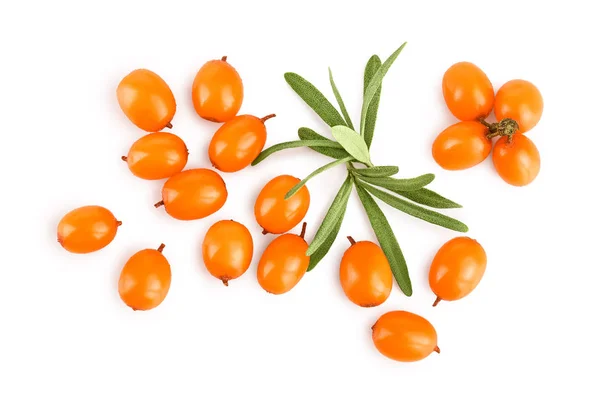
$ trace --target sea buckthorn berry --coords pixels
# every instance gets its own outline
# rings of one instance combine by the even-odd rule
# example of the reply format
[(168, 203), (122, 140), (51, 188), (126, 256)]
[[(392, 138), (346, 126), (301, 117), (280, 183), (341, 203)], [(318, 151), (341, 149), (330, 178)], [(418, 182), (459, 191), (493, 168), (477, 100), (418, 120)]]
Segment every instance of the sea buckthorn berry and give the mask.
[(134, 310), (139, 310), (143, 311), (152, 309), (161, 304), (168, 294), (171, 282), (171, 270), (169, 262), (162, 253), (165, 245), (161, 244), (157, 249), (146, 249), (139, 251), (129, 258), (122, 270), (119, 278), (118, 289), (120, 297), (125, 304)]
[(481, 280), (486, 269), (487, 261), (487, 256), (485, 251), (481, 245), (475, 240), (468, 237), (457, 237), (448, 241), (439, 249), (434, 258), (430, 267), (429, 276), (429, 286), (437, 297), (433, 305), (436, 306), (441, 300), (452, 301), (460, 299), (466, 296), (474, 290)]
[(351, 245), (345, 252), (341, 260), (339, 273), (341, 285), (345, 294), (350, 301), (362, 307), (372, 307), (377, 306), (385, 302), (391, 293), (393, 278), (390, 265), (385, 255), (380, 247), (375, 243), (368, 241), (363, 241), (355, 242), (352, 237), (348, 237)]
[(216, 169), (225, 172), (235, 172), (241, 170), (249, 165), (261, 153), (266, 141), (266, 132), (265, 121), (275, 116), (275, 114), (271, 114), (261, 118), (250, 115), (243, 115), (237, 116), (226, 122), (215, 132), (209, 146), (208, 152), (211, 162)]
[(283, 198), (296, 184), (300, 183), (300, 179), (289, 175), (281, 175), (274, 178), (265, 185), (259, 194), (255, 203), (254, 211), (257, 222), (263, 229), (264, 234), (268, 233), (279, 234), (284, 233), (290, 230), (300, 223), (307, 213), (310, 203), (310, 193), (305, 185), (301, 189), (288, 199)]
[(416, 314), (405, 311), (391, 311), (382, 315), (372, 327), (372, 339), (377, 350), (383, 355), (393, 360), (403, 362), (413, 362), (421, 360), (428, 356), (433, 352), (440, 352), (437, 342), (437, 332), (431, 323), (426, 319)]
[(121, 224), (115, 217), (112, 212), (102, 206), (90, 205), (77, 208), (64, 215), (58, 224), (57, 231), (58, 241), (64, 249), (72, 253), (84, 254), (97, 251), (105, 247), (112, 242), (116, 235), (117, 229)]
[(541, 165), (541, 161), (539, 152), (532, 140), (523, 135), (517, 134), (515, 135), (501, 137), (494, 146), (492, 157), (495, 169), (500, 177), (507, 183), (514, 186), (524, 186), (528, 185), (535, 180), (539, 173)]
[(128, 163), (128, 167), (133, 174), (141, 179), (152, 180), (166, 179), (183, 170), (188, 161), (188, 150), (183, 140), (176, 135), (166, 132), (158, 132), (148, 134), (134, 142), (129, 151), (127, 156), (121, 158)]
[(136, 69), (122, 79), (117, 88), (117, 96), (120, 107), (131, 122), (141, 129), (150, 132), (156, 132), (166, 128), (172, 128), (171, 122), (176, 111), (176, 101), (170, 88), (164, 80), (157, 74), (147, 69)]
[(544, 104), (542, 96), (539, 90), (535, 85), (528, 81), (520, 79), (515, 79), (505, 83), (497, 92), (494, 107), (495, 116), (498, 121), (508, 118), (516, 122), (518, 126), (517, 133), (524, 133), (535, 127), (541, 118), (543, 112)]
[(236, 116), (241, 107), (244, 95), (243, 84), (239, 74), (233, 66), (227, 62), (227, 57), (224, 57), (220, 60), (211, 60), (204, 64), (197, 73), (193, 82), (192, 93), (192, 98), (194, 107), (198, 115), (204, 119), (214, 122), (224, 122), (230, 120)]
[(462, 121), (474, 121), (488, 116), (493, 108), (494, 102), (494, 89), (487, 75), (478, 67), (474, 64), (469, 62), (459, 62), (452, 65), (445, 73), (442, 81), (443, 95), (447, 106), (451, 113), (457, 118)]
[(432, 154), (434, 159), (438, 165), (447, 170), (462, 170), (470, 168), (484, 161), (490, 154), (492, 147), (492, 142), (487, 136), (488, 132), (488, 128), (479, 122), (469, 121), (461, 121), (450, 126), (440, 133), (435, 140), (432, 147)]
[(310, 257), (306, 255), (308, 245), (304, 238), (306, 226), (304, 222), (300, 236), (288, 233), (277, 237), (270, 243), (263, 253), (258, 265), (257, 272), (257, 278), (260, 285), (264, 290), (272, 294), (282, 294), (288, 292), (297, 285), (304, 275), (308, 267), (310, 261)]
[(202, 255), (205, 266), (211, 275), (221, 280), (225, 286), (228, 286), (228, 282), (239, 277), (245, 273), (249, 267), (253, 256), (253, 239), (248, 229), (241, 223), (231, 220), (223, 220), (217, 222), (210, 227), (206, 234), (202, 244)]
[(228, 195), (225, 183), (218, 173), (208, 169), (200, 168), (185, 170), (174, 175), (165, 182), (162, 189), (162, 200), (154, 205), (158, 208), (164, 206), (167, 213), (172, 217), (179, 220), (192, 220), (204, 218), (218, 211), (226, 202)]

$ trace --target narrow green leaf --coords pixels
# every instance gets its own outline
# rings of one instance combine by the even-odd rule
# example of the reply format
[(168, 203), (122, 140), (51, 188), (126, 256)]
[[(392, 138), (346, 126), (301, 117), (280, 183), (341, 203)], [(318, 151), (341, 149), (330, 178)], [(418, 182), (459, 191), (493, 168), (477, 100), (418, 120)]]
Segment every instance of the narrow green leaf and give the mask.
[(289, 72), (284, 74), (284, 77), (286, 81), (291, 87), (304, 101), (311, 108), (319, 115), (324, 122), (330, 126), (342, 125), (346, 124), (342, 117), (336, 109), (316, 87), (296, 73)]
[[(329, 147), (317, 146), (308, 146), (313, 150), (324, 155), (325, 156), (338, 159), (343, 158), (350, 157), (347, 151), (342, 148), (339, 149), (333, 146)], [(339, 143), (320, 135), (316, 132), (309, 128), (299, 128), (298, 131), (298, 137), (303, 140), (324, 140), (333, 143), (342, 147)]]
[(359, 175), (358, 178), (363, 181), (370, 183), (376, 186), (391, 190), (412, 191), (420, 189), (432, 182), (435, 178), (435, 174), (425, 174), (414, 178), (400, 179), (388, 177), (368, 177)]
[(346, 179), (340, 188), (329, 208), (321, 224), (307, 250), (306, 255), (311, 256), (316, 253), (319, 249), (328, 239), (332, 232), (343, 217), (346, 207), (353, 185), (353, 179), (349, 173)]
[[(310, 271), (316, 267), (317, 265), (324, 257), (329, 251), (334, 242), (337, 237), (341, 227), (346, 210), (349, 196), (342, 199), (339, 205), (341, 211), (330, 233), (314, 253), (310, 257), (309, 267), (308, 265), (307, 271)], [(340, 188), (340, 191), (344, 190), (344, 185), (346, 185), (346, 180)]]
[(331, 68), (329, 68), (329, 76), (330, 82), (334, 95), (339, 106), (343, 116), (346, 122), (346, 125), (354, 131), (354, 127), (351, 121), (351, 119), (348, 113), (340, 93), (334, 81), (332, 73)]
[(353, 157), (345, 157), (347, 158), (337, 160), (330, 163), (326, 164), (315, 170), (305, 178), (297, 184), (283, 197), (287, 200), (291, 197), (307, 183), (310, 179), (319, 174), (327, 170), (336, 166), (353, 160)]
[(397, 197), (391, 194), (385, 192), (365, 183), (357, 183), (373, 195), (389, 205), (407, 214), (433, 224), (452, 230), (463, 233), (468, 231), (467, 225), (455, 219), (431, 210), (426, 209), (420, 206)]
[(352, 171), (359, 175), (367, 177), (388, 177), (394, 175), (399, 172), (399, 168), (396, 166), (376, 166), (372, 167), (357, 169), (352, 169)]
[(414, 191), (406, 191), (392, 190), (393, 192), (402, 196), (417, 203), (431, 207), (440, 209), (463, 208), (460, 204), (454, 202), (442, 196), (437, 193), (426, 188), (422, 188)]
[(405, 46), (407, 42), (405, 42), (393, 53), (388, 58), (374, 74), (365, 92), (364, 97), (361, 114), (360, 131), (364, 136), (367, 111), (373, 98), (374, 98), (377, 91), (381, 86), (384, 76)]
[(361, 136), (353, 130), (345, 126), (340, 125), (332, 127), (332, 135), (343, 148), (358, 161), (370, 166), (372, 166), (370, 159), (369, 151), (366, 144)]
[(360, 199), (367, 214), (373, 230), (382, 249), (388, 260), (394, 276), (401, 290), (407, 296), (411, 296), (413, 291), (411, 282), (406, 262), (395, 235), (384, 214), (370, 194), (358, 184), (356, 188)]
[(270, 147), (262, 151), (257, 157), (251, 164), (253, 166), (258, 164), (265, 159), (274, 153), (286, 149), (302, 147), (306, 147), (315, 146), (335, 148), (339, 149), (343, 149), (340, 144), (330, 140), (298, 140), (300, 141), (283, 142)]
[[(339, 159), (351, 156), (342, 148), (340, 149), (332, 147), (310, 146), (311, 149), (319, 153), (332, 158)], [(300, 139), (305, 140), (323, 140), (328, 141), (332, 143), (337, 143), (317, 133), (311, 129), (305, 127), (301, 127), (298, 131), (298, 135)]]
[[(370, 148), (373, 138), (382, 88), (382, 87), (381, 85), (376, 92), (369, 105), (365, 119), (364, 131), (362, 135), (368, 147)], [(370, 83), (375, 73), (381, 66), (381, 60), (377, 55), (373, 55), (369, 60), (365, 68), (364, 77), (364, 93), (365, 95), (369, 83)]]

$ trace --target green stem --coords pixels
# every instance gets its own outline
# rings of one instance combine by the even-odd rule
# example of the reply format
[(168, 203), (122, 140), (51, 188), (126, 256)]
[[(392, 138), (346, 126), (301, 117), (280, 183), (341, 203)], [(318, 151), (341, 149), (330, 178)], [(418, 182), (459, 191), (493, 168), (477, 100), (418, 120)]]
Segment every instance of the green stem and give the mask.
[(347, 158), (340, 159), (324, 165), (321, 167), (315, 170), (305, 178), (296, 185), (283, 197), (287, 200), (291, 197), (307, 183), (310, 179), (319, 174), (325, 171), (338, 165), (346, 163), (351, 161), (354, 157), (345, 157)]

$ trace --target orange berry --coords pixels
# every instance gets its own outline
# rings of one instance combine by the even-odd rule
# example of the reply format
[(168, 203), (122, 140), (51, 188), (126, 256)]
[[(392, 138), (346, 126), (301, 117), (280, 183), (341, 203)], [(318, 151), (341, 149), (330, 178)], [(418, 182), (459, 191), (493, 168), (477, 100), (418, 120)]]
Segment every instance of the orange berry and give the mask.
[(310, 203), (310, 193), (305, 185), (289, 199), (284, 198), (287, 193), (301, 180), (289, 175), (281, 175), (274, 178), (265, 185), (259, 194), (255, 203), (254, 211), (257, 222), (263, 229), (264, 234), (269, 233), (278, 234), (285, 233), (300, 223), (307, 213)]
[(64, 249), (72, 253), (82, 254), (97, 251), (105, 247), (112, 242), (116, 235), (117, 229), (121, 224), (109, 210), (100, 206), (90, 205), (77, 208), (67, 213), (60, 221), (57, 228), (57, 233), (58, 241)]
[(236, 116), (241, 107), (244, 95), (243, 84), (241, 79), (236, 69), (227, 62), (227, 57), (224, 57), (220, 60), (211, 60), (204, 64), (197, 73), (193, 82), (192, 93), (192, 98), (194, 107), (198, 115), (204, 119), (214, 122), (224, 122), (230, 120)]
[(162, 189), (162, 200), (154, 205), (157, 207), (164, 206), (167, 213), (174, 218), (180, 220), (192, 220), (204, 218), (218, 211), (226, 202), (228, 195), (225, 183), (219, 174), (214, 171), (207, 169), (199, 168), (193, 169), (185, 170), (174, 175), (165, 182)]
[(239, 277), (245, 273), (249, 267), (253, 256), (253, 240), (251, 235), (247, 228), (241, 223), (231, 220), (223, 220), (217, 222), (210, 227), (205, 236), (202, 246), (202, 253), (204, 264), (211, 275), (221, 280), (225, 286), (228, 286), (228, 282)]
[(156, 132), (166, 128), (172, 128), (171, 122), (176, 111), (176, 102), (171, 90), (165, 81), (158, 74), (146, 69), (136, 69), (122, 79), (117, 88), (117, 96), (120, 107), (130, 121), (140, 128), (148, 132)]
[(372, 307), (377, 306), (385, 302), (391, 293), (393, 278), (390, 265), (385, 255), (380, 247), (375, 243), (368, 241), (362, 241), (356, 242), (350, 237), (348, 237), (351, 243), (350, 248), (345, 251), (340, 264), (340, 281), (344, 292), (350, 301), (362, 307)]
[(541, 164), (539, 151), (531, 139), (521, 134), (514, 134), (510, 140), (508, 136), (501, 137), (494, 146), (492, 157), (495, 169), (501, 178), (507, 183), (514, 186), (525, 186), (533, 182), (539, 173)]
[(372, 339), (377, 350), (383, 355), (393, 360), (403, 362), (412, 362), (421, 360), (425, 358), (435, 351), (439, 354), (440, 350), (437, 344), (437, 334), (435, 329), (429, 321), (418, 315), (405, 311), (391, 311), (382, 315), (372, 327)]
[(304, 238), (306, 227), (304, 222), (301, 235), (287, 234), (279, 236), (272, 241), (265, 250), (259, 262), (257, 270), (257, 278), (260, 285), (263, 289), (272, 294), (283, 294), (295, 287), (304, 275), (308, 267), (311, 258), (305, 254), (308, 249), (308, 245)]
[(142, 179), (151, 180), (156, 180), (168, 178), (177, 173), (182, 171), (186, 164), (188, 159), (188, 151), (186, 146), (182, 139), (172, 133), (164, 132), (157, 132), (148, 134), (134, 142), (129, 151), (127, 156), (121, 158), (126, 161), (131, 172), (136, 176)]
[(478, 67), (474, 64), (469, 62), (459, 62), (452, 65), (445, 73), (442, 81), (443, 95), (448, 108), (455, 117), (462, 121), (474, 121), (488, 116), (493, 108), (494, 102), (494, 89), (487, 75)]
[(485, 126), (478, 122), (470, 121), (461, 121), (450, 126), (440, 133), (435, 140), (432, 147), (432, 154), (434, 159), (438, 165), (447, 170), (462, 170), (470, 168), (484, 161), (489, 155), (492, 148), (492, 144), (491, 140), (487, 138), (488, 130)]
[(212, 164), (219, 170), (225, 172), (236, 172), (248, 166), (261, 153), (266, 141), (266, 128), (264, 122), (269, 119), (276, 116), (273, 114), (260, 118), (250, 115), (243, 115), (237, 116), (223, 124), (215, 133), (209, 145), (208, 153)]
[(535, 85), (528, 81), (520, 79), (515, 79), (505, 83), (497, 92), (494, 107), (495, 116), (498, 121), (507, 118), (514, 120), (518, 125), (517, 133), (524, 133), (535, 127), (541, 118), (543, 112), (544, 104), (542, 96), (539, 90)]
[(434, 258), (430, 267), (429, 276), (429, 286), (437, 297), (433, 305), (436, 306), (441, 300), (452, 301), (460, 299), (466, 296), (474, 290), (481, 280), (486, 269), (487, 261), (486, 253), (482, 246), (475, 240), (467, 237), (457, 237), (448, 241), (439, 249)]
[(169, 262), (161, 252), (165, 246), (162, 244), (156, 249), (146, 249), (139, 251), (129, 258), (122, 270), (119, 278), (118, 287), (120, 297), (125, 304), (134, 310), (149, 310), (154, 308), (161, 304), (168, 294), (171, 282), (171, 270)]

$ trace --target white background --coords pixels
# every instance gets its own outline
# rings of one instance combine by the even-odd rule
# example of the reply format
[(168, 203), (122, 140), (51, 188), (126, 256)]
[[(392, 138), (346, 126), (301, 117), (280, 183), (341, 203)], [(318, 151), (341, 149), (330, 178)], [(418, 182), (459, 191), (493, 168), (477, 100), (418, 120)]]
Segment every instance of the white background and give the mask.
[[(370, 398), (453, 399), (542, 398), (550, 394), (573, 399), (598, 399), (598, 336), (598, 152), (600, 133), (596, 122), (599, 100), (598, 23), (591, 2), (472, 1), (430, 2), (363, 2), (169, 1), (18, 1), (1, 2), (0, 110), (3, 122), (0, 160), (2, 175), (0, 307), (0, 399), (242, 399)], [(437, 177), (430, 187), (465, 206), (447, 213), (469, 224), (469, 235), (484, 245), (490, 261), (483, 281), (468, 298), (434, 308), (427, 280), (428, 265), (439, 247), (457, 234), (412, 218), (383, 205), (408, 260), (415, 294), (407, 299), (395, 285), (389, 301), (375, 309), (360, 309), (345, 299), (338, 282), (338, 262), (348, 243), (340, 238), (322, 263), (288, 294), (277, 297), (266, 294), (256, 282), (255, 263), (244, 276), (225, 287), (205, 271), (199, 254), (204, 233), (216, 220), (234, 218), (249, 226), (255, 239), (255, 262), (272, 236), (263, 238), (251, 212), (255, 197), (265, 182), (281, 172), (303, 177), (329, 159), (301, 148), (277, 154), (257, 167), (224, 176), (231, 196), (223, 209), (205, 221), (177, 222), (152, 206), (160, 197), (161, 183), (133, 178), (120, 158), (142, 133), (121, 114), (114, 91), (121, 77), (139, 66), (157, 72), (169, 83), (179, 103), (172, 132), (181, 135), (190, 149), (189, 167), (208, 167), (207, 144), (218, 125), (201, 120), (191, 106), (190, 89), (195, 73), (205, 61), (226, 55), (242, 76), (246, 93), (241, 113), (278, 115), (268, 122), (268, 145), (296, 138), (297, 127), (308, 126), (327, 134), (327, 129), (286, 85), (282, 73), (294, 70), (313, 82), (333, 100), (326, 71), (329, 65), (355, 121), (359, 118), (364, 64), (374, 52), (385, 58), (405, 41), (409, 43), (385, 79), (372, 156), (374, 163), (399, 165), (404, 178), (432, 171)], [(434, 136), (455, 121), (443, 104), (440, 85), (445, 68), (462, 59), (474, 62), (486, 72), (496, 88), (513, 77), (531, 80), (540, 88), (546, 104), (540, 124), (528, 134), (541, 151), (542, 167), (537, 181), (525, 188), (508, 187), (495, 173), (490, 159), (467, 172), (443, 172), (429, 154)], [(437, 329), (441, 351), (418, 363), (402, 364), (385, 359), (373, 348), (369, 328), (382, 312), (406, 309), (428, 318)], [(164, 243), (174, 279), (166, 302), (151, 312), (133, 312), (120, 302), (116, 285), (121, 266), (135, 251)], [(102, 204), (124, 222), (112, 244), (98, 253), (83, 256), (66, 253), (56, 242), (56, 224), (66, 211), (85, 204)], [(312, 235), (345, 174), (341, 166), (309, 182), (312, 201), (306, 220)], [(341, 235), (375, 240), (356, 195), (352, 195)]]

